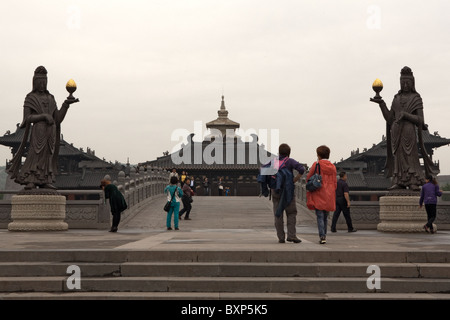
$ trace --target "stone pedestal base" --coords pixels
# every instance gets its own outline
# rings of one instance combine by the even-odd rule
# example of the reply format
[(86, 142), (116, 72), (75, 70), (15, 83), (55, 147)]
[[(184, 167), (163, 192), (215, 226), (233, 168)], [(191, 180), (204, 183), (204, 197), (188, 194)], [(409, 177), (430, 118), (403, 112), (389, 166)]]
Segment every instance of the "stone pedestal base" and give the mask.
[[(427, 215), (424, 207), (419, 208), (419, 201), (420, 197), (417, 192), (413, 192), (409, 193), (405, 192), (404, 194), (399, 194), (389, 195), (381, 197), (379, 201), (380, 211), (379, 217), (381, 222), (377, 226), (377, 231), (388, 232), (411, 233), (421, 232), (425, 232), (423, 227), (427, 222)], [(433, 225), (434, 230), (438, 230), (434, 223)]]
[(12, 222), (8, 224), (8, 231), (64, 231), (68, 230), (68, 225), (65, 221), (66, 211), (65, 207), (66, 203), (66, 198), (55, 191), (43, 189), (39, 189), (31, 191), (24, 191), (16, 195), (12, 196), (11, 201), (12, 208), (11, 211), (11, 216)]

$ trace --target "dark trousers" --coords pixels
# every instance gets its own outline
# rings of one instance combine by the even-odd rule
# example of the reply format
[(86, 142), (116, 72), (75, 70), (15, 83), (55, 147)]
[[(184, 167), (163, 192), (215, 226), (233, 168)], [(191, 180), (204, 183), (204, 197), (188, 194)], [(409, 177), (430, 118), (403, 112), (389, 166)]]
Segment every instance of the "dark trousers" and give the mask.
[(180, 219), (181, 217), (185, 212), (186, 214), (185, 218), (189, 218), (189, 215), (192, 208), (192, 206), (188, 197), (183, 196), (182, 199), (183, 205), (183, 209), (179, 211), (179, 215)]
[(331, 229), (332, 231), (336, 230), (336, 225), (341, 212), (342, 211), (344, 215), (346, 222), (348, 230), (349, 231), (353, 230), (352, 221), (350, 214), (350, 209), (347, 205), (347, 200), (343, 197), (337, 197), (336, 200), (336, 209), (333, 215)]
[(121, 218), (121, 214), (120, 212), (118, 213), (112, 212), (113, 219), (112, 223), (112, 227), (116, 227), (117, 228), (120, 222)]
[(436, 218), (437, 205), (435, 204), (425, 204), (425, 208), (427, 213), (428, 221), (426, 225), (428, 228), (433, 229), (433, 223)]
[[(292, 239), (297, 238), (296, 233), (296, 220), (297, 212), (296, 203), (296, 199), (294, 198), (284, 211), (286, 214), (286, 220), (287, 238)], [(277, 210), (280, 200), (280, 195), (272, 190), (272, 197), (274, 217), (274, 223), (278, 239), (281, 240), (285, 240), (286, 234), (284, 228), (284, 220), (283, 218), (284, 214), (283, 212), (279, 218), (275, 214)]]

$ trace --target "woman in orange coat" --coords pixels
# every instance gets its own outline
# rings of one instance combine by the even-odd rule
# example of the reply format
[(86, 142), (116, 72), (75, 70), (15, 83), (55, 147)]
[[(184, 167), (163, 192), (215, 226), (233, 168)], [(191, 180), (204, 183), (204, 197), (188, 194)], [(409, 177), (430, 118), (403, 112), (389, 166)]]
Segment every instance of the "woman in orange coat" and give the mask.
[(307, 191), (307, 207), (311, 210), (315, 210), (317, 218), (318, 228), (320, 239), (320, 243), (322, 244), (326, 243), (327, 224), (329, 211), (335, 211), (336, 201), (336, 196), (335, 194), (337, 186), (337, 174), (336, 167), (329, 161), (330, 149), (326, 146), (322, 145), (316, 149), (318, 160), (312, 166), (307, 175), (307, 181), (314, 173), (317, 162), (319, 163), (321, 176), (322, 176), (322, 184), (321, 188), (315, 191)]

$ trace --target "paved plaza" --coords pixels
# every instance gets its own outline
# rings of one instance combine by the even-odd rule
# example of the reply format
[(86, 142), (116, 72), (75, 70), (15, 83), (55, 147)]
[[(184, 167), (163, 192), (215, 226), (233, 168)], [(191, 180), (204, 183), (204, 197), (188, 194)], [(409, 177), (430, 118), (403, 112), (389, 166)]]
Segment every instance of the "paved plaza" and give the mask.
[(120, 225), (118, 233), (111, 233), (106, 230), (74, 229), (58, 232), (11, 232), (4, 229), (0, 230), (0, 250), (35, 249), (110, 249), (151, 250), (247, 250), (251, 251), (268, 250), (304, 251), (311, 250), (355, 250), (450, 251), (450, 231), (438, 231), (435, 235), (426, 233), (404, 234), (383, 233), (375, 230), (359, 230), (355, 233), (349, 233), (341, 229), (336, 233), (328, 232), (326, 245), (320, 244), (314, 213), (298, 205), (297, 226), (297, 235), (303, 241), (298, 244), (288, 242), (279, 244), (273, 224), (273, 214), (271, 210), (271, 203), (267, 198), (251, 197), (195, 197), (191, 214), (191, 220), (179, 220), (179, 230), (166, 231), (165, 223), (166, 215), (162, 209), (166, 197), (160, 196), (148, 203), (133, 219)]

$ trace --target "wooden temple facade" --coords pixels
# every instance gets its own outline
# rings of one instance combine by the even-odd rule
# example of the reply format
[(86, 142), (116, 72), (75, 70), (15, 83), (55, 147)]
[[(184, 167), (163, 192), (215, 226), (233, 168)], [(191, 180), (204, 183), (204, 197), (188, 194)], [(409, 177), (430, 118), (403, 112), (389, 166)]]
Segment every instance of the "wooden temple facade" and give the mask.
[(184, 172), (193, 177), (197, 195), (206, 195), (203, 186), (204, 177), (209, 180), (209, 190), (208, 195), (214, 196), (219, 195), (218, 183), (220, 178), (225, 189), (229, 189), (228, 196), (256, 196), (260, 194), (260, 189), (257, 178), (261, 165), (268, 162), (274, 155), (267, 151), (263, 145), (258, 144), (258, 139), (257, 135), (252, 135), (252, 141), (245, 141), (234, 132), (239, 128), (240, 124), (229, 119), (223, 95), (217, 119), (206, 123), (206, 127), (211, 130), (211, 134), (200, 142), (193, 141), (194, 134), (190, 134), (187, 138), (187, 144), (183, 145), (180, 150), (167, 154), (152, 161), (148, 161), (139, 165), (146, 167), (158, 167), (170, 171), (175, 168), (179, 176)]

